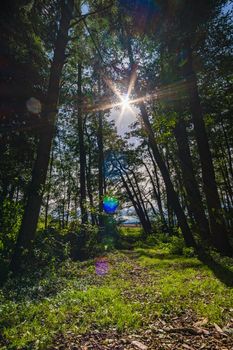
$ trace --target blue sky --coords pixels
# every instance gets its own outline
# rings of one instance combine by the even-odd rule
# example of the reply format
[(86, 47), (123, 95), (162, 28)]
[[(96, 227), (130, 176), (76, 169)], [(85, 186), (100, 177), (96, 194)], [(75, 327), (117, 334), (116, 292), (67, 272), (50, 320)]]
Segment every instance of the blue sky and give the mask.
[(225, 13), (233, 9), (233, 2), (231, 1), (229, 1), (224, 8), (223, 11)]

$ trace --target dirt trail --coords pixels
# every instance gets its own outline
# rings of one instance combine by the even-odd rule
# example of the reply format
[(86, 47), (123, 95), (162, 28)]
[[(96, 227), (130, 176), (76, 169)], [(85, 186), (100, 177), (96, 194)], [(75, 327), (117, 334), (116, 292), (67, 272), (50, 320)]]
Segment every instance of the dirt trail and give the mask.
[[(136, 332), (118, 332), (116, 328), (104, 329), (106, 330), (96, 329), (84, 335), (78, 335), (68, 331), (66, 335), (59, 334), (56, 338), (53, 346), (49, 349), (70, 350), (143, 350), (198, 350), (202, 349), (207, 350), (233, 350), (233, 334), (224, 332), (218, 325), (208, 326), (205, 319), (198, 320), (190, 309), (180, 316), (175, 316), (162, 318), (158, 318), (152, 322), (147, 327), (143, 327)], [(137, 298), (139, 300), (146, 297), (137, 294), (134, 290), (138, 285), (147, 285), (154, 282), (150, 275), (151, 268), (142, 267), (139, 262), (137, 254), (128, 252), (125, 256), (127, 263), (131, 264), (131, 268), (121, 278), (131, 281), (131, 288), (122, 293), (123, 298)], [(116, 268), (120, 262), (117, 257), (113, 257), (110, 261), (111, 266)]]

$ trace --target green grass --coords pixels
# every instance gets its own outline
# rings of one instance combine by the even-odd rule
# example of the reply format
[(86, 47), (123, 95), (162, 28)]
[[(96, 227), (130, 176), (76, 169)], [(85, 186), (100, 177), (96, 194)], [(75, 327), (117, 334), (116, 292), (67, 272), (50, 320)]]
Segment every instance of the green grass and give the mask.
[(166, 249), (145, 249), (139, 248), (131, 252), (121, 253), (117, 252), (108, 254), (109, 270), (105, 276), (98, 276), (95, 272), (94, 261), (80, 263), (67, 260), (59, 267), (48, 267), (45, 271), (35, 272), (20, 279), (9, 280), (0, 292), (0, 332), (3, 336), (5, 343), (0, 341), (0, 348), (5, 350), (10, 349), (44, 349), (50, 344), (57, 333), (70, 331), (82, 334), (94, 328), (100, 329), (114, 327), (121, 331), (128, 331), (137, 329), (144, 326), (145, 328), (159, 316), (167, 320), (175, 315), (180, 315), (187, 312), (192, 313), (198, 318), (207, 317), (209, 324), (217, 323), (221, 326), (228, 322), (232, 317), (233, 289), (227, 287), (214, 277), (213, 273), (196, 258), (188, 258), (171, 255)]
[(141, 236), (142, 232), (142, 228), (140, 227), (127, 227), (121, 226), (119, 227), (119, 231), (121, 235), (121, 236), (126, 237), (132, 237), (137, 238)]
[(153, 287), (148, 287), (146, 291), (149, 295), (153, 295), (159, 292), (159, 301), (154, 305), (152, 296), (151, 298), (151, 308), (160, 315), (164, 313), (181, 313), (187, 310), (193, 310), (198, 317), (203, 317), (208, 318), (209, 323), (215, 323), (223, 324), (229, 320), (232, 316), (233, 294), (233, 289), (226, 286), (215, 277), (208, 267), (204, 265), (196, 258), (189, 258), (173, 256), (168, 253), (150, 249), (136, 249), (139, 254), (139, 260), (142, 265), (150, 269), (152, 275), (157, 282)]
[(20, 348), (30, 344), (32, 342), (37, 342), (37, 346), (43, 348), (53, 336), (58, 332), (64, 332), (68, 330), (84, 333), (92, 326), (105, 327), (112, 325), (116, 326), (119, 330), (123, 330), (125, 327), (129, 328), (140, 323), (139, 315), (137, 311), (138, 306), (128, 303), (125, 304), (120, 295), (120, 290), (115, 289), (103, 286), (104, 287), (92, 287), (84, 291), (66, 290), (53, 297), (44, 299), (43, 301), (37, 302), (32, 301), (18, 304), (11, 302), (5, 304), (2, 310), (4, 316), (4, 322), (6, 327), (2, 334), (10, 341), (11, 345), (8, 349)]
[(129, 227), (119, 226), (118, 230), (119, 230), (120, 237), (121, 243), (122, 248), (127, 249), (131, 249), (133, 246), (139, 242), (139, 244), (142, 244), (141, 240), (142, 236), (142, 228), (140, 227)]

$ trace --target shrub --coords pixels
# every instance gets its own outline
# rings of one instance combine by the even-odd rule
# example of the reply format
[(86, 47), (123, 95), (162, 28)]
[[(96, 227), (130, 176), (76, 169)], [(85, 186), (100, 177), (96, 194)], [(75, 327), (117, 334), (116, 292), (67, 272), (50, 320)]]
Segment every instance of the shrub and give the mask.
[(146, 243), (147, 245), (152, 246), (156, 245), (156, 244), (158, 240), (156, 236), (154, 235), (149, 235), (146, 239)]
[(70, 244), (67, 239), (67, 235), (60, 231), (53, 228), (48, 228), (42, 231), (38, 231), (34, 243), (33, 253), (33, 257), (41, 264), (46, 264), (51, 261), (62, 261), (70, 256)]
[(194, 248), (190, 247), (184, 247), (183, 250), (182, 254), (186, 257), (188, 258), (195, 257), (196, 255)]
[(177, 255), (181, 255), (183, 254), (183, 250), (185, 247), (185, 246), (184, 242), (183, 237), (177, 236), (172, 236), (170, 239), (169, 252), (172, 254)]
[(21, 203), (16, 203), (6, 198), (1, 205), (0, 232), (0, 249), (2, 257), (8, 259), (12, 254), (15, 244), (17, 235), (20, 225), (22, 216), (23, 208)]

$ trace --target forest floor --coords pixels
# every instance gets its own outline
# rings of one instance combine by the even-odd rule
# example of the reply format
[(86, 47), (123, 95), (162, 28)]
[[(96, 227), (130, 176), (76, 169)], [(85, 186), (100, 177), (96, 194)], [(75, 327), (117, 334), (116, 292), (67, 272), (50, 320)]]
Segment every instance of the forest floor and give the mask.
[(68, 260), (55, 269), (49, 267), (43, 274), (36, 272), (17, 281), (10, 279), (0, 293), (0, 349), (51, 349), (95, 350), (114, 349), (118, 350), (181, 349), (187, 350), (202, 349), (210, 349), (233, 350), (233, 289), (226, 286), (215, 277), (211, 271), (196, 258), (179, 257), (169, 254), (166, 250), (138, 248), (130, 251), (108, 253), (105, 257), (81, 263)]

